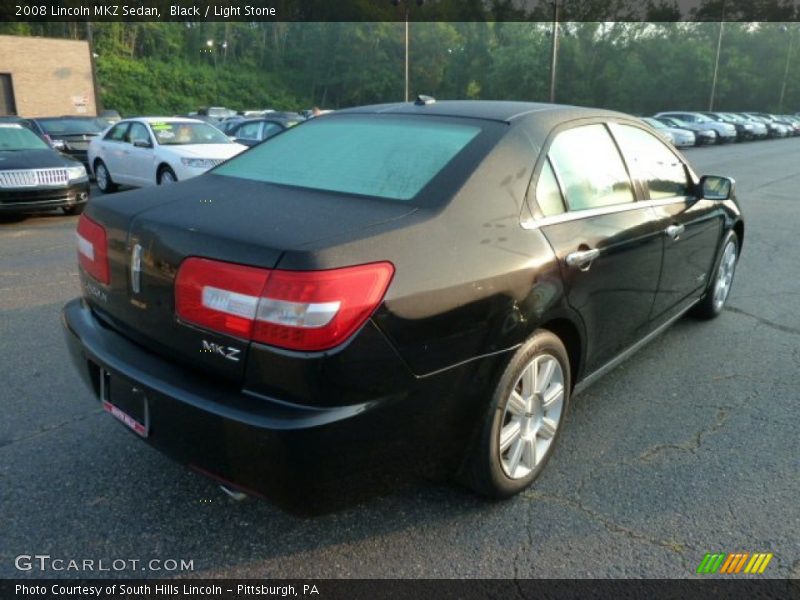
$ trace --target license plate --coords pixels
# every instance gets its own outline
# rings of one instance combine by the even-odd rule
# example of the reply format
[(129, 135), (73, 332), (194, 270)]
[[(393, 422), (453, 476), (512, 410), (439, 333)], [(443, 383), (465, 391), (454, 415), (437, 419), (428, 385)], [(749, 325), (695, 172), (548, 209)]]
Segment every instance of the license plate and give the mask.
[(101, 399), (104, 410), (136, 433), (142, 437), (147, 437), (149, 432), (149, 417), (147, 399), (143, 391), (131, 382), (101, 370), (100, 390)]

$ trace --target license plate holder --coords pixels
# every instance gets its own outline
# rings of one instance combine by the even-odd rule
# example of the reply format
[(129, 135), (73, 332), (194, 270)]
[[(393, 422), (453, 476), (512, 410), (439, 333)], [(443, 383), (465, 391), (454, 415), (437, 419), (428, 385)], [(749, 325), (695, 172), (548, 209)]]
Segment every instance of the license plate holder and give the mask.
[(132, 382), (101, 369), (100, 374), (100, 396), (103, 409), (138, 435), (144, 438), (149, 436), (149, 414), (147, 397), (143, 390)]

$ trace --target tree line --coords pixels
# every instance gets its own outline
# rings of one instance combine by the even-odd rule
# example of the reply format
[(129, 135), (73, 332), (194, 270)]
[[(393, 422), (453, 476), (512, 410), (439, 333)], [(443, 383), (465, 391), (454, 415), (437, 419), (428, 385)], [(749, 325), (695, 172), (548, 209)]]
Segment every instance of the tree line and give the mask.
[[(404, 88), (404, 23), (400, 20), (364, 22), (123, 22), (0, 23), (0, 33), (84, 39), (91, 36), (102, 105), (125, 114), (176, 114), (215, 104), (240, 109), (338, 108), (360, 104), (403, 100)], [(715, 109), (800, 112), (800, 85), (796, 79), (800, 65), (800, 25), (795, 23), (705, 22), (621, 22), (575, 21), (559, 24), (556, 102), (603, 107), (641, 115), (668, 109), (707, 110), (717, 49), (722, 26)], [(505, 99), (547, 101), (549, 97), (552, 27), (542, 11), (542, 22), (478, 21), (465, 12), (465, 21), (421, 21), (442, 15), (411, 4), (417, 10), (410, 24), (410, 81), (412, 94), (422, 93), (440, 98)], [(458, 5), (464, 10), (481, 0), (468, 0)], [(499, 12), (504, 3), (493, 4)]]

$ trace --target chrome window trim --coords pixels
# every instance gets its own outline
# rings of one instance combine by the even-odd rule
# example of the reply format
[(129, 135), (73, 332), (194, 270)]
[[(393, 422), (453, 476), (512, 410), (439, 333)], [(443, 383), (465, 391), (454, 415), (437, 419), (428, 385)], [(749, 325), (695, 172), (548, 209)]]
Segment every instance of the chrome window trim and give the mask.
[(646, 208), (652, 208), (679, 203), (685, 203), (696, 199), (691, 196), (677, 196), (675, 197), (658, 199), (656, 200), (645, 200), (597, 208), (578, 211), (567, 212), (547, 217), (539, 218), (532, 217), (522, 221), (521, 225), (524, 229), (532, 230), (547, 226), (599, 216), (601, 216)]

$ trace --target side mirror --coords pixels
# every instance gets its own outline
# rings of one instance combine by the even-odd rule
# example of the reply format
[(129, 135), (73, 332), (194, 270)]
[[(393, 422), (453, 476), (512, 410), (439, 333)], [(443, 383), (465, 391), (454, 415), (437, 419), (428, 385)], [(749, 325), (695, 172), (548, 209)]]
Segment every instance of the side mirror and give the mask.
[(51, 143), (52, 147), (56, 150), (61, 151), (65, 150), (66, 146), (65, 142), (63, 140), (57, 139), (56, 140), (52, 140)]
[(237, 142), (238, 140), (236, 136), (228, 135), (230, 136), (227, 136), (229, 140), (233, 142)]
[(734, 195), (735, 182), (732, 178), (723, 176), (705, 175), (700, 178), (698, 186), (701, 198), (705, 199), (722, 201), (730, 199)]
[(133, 145), (134, 147), (143, 148), (152, 148), (152, 144), (149, 141), (141, 139), (138, 139), (133, 141)]

